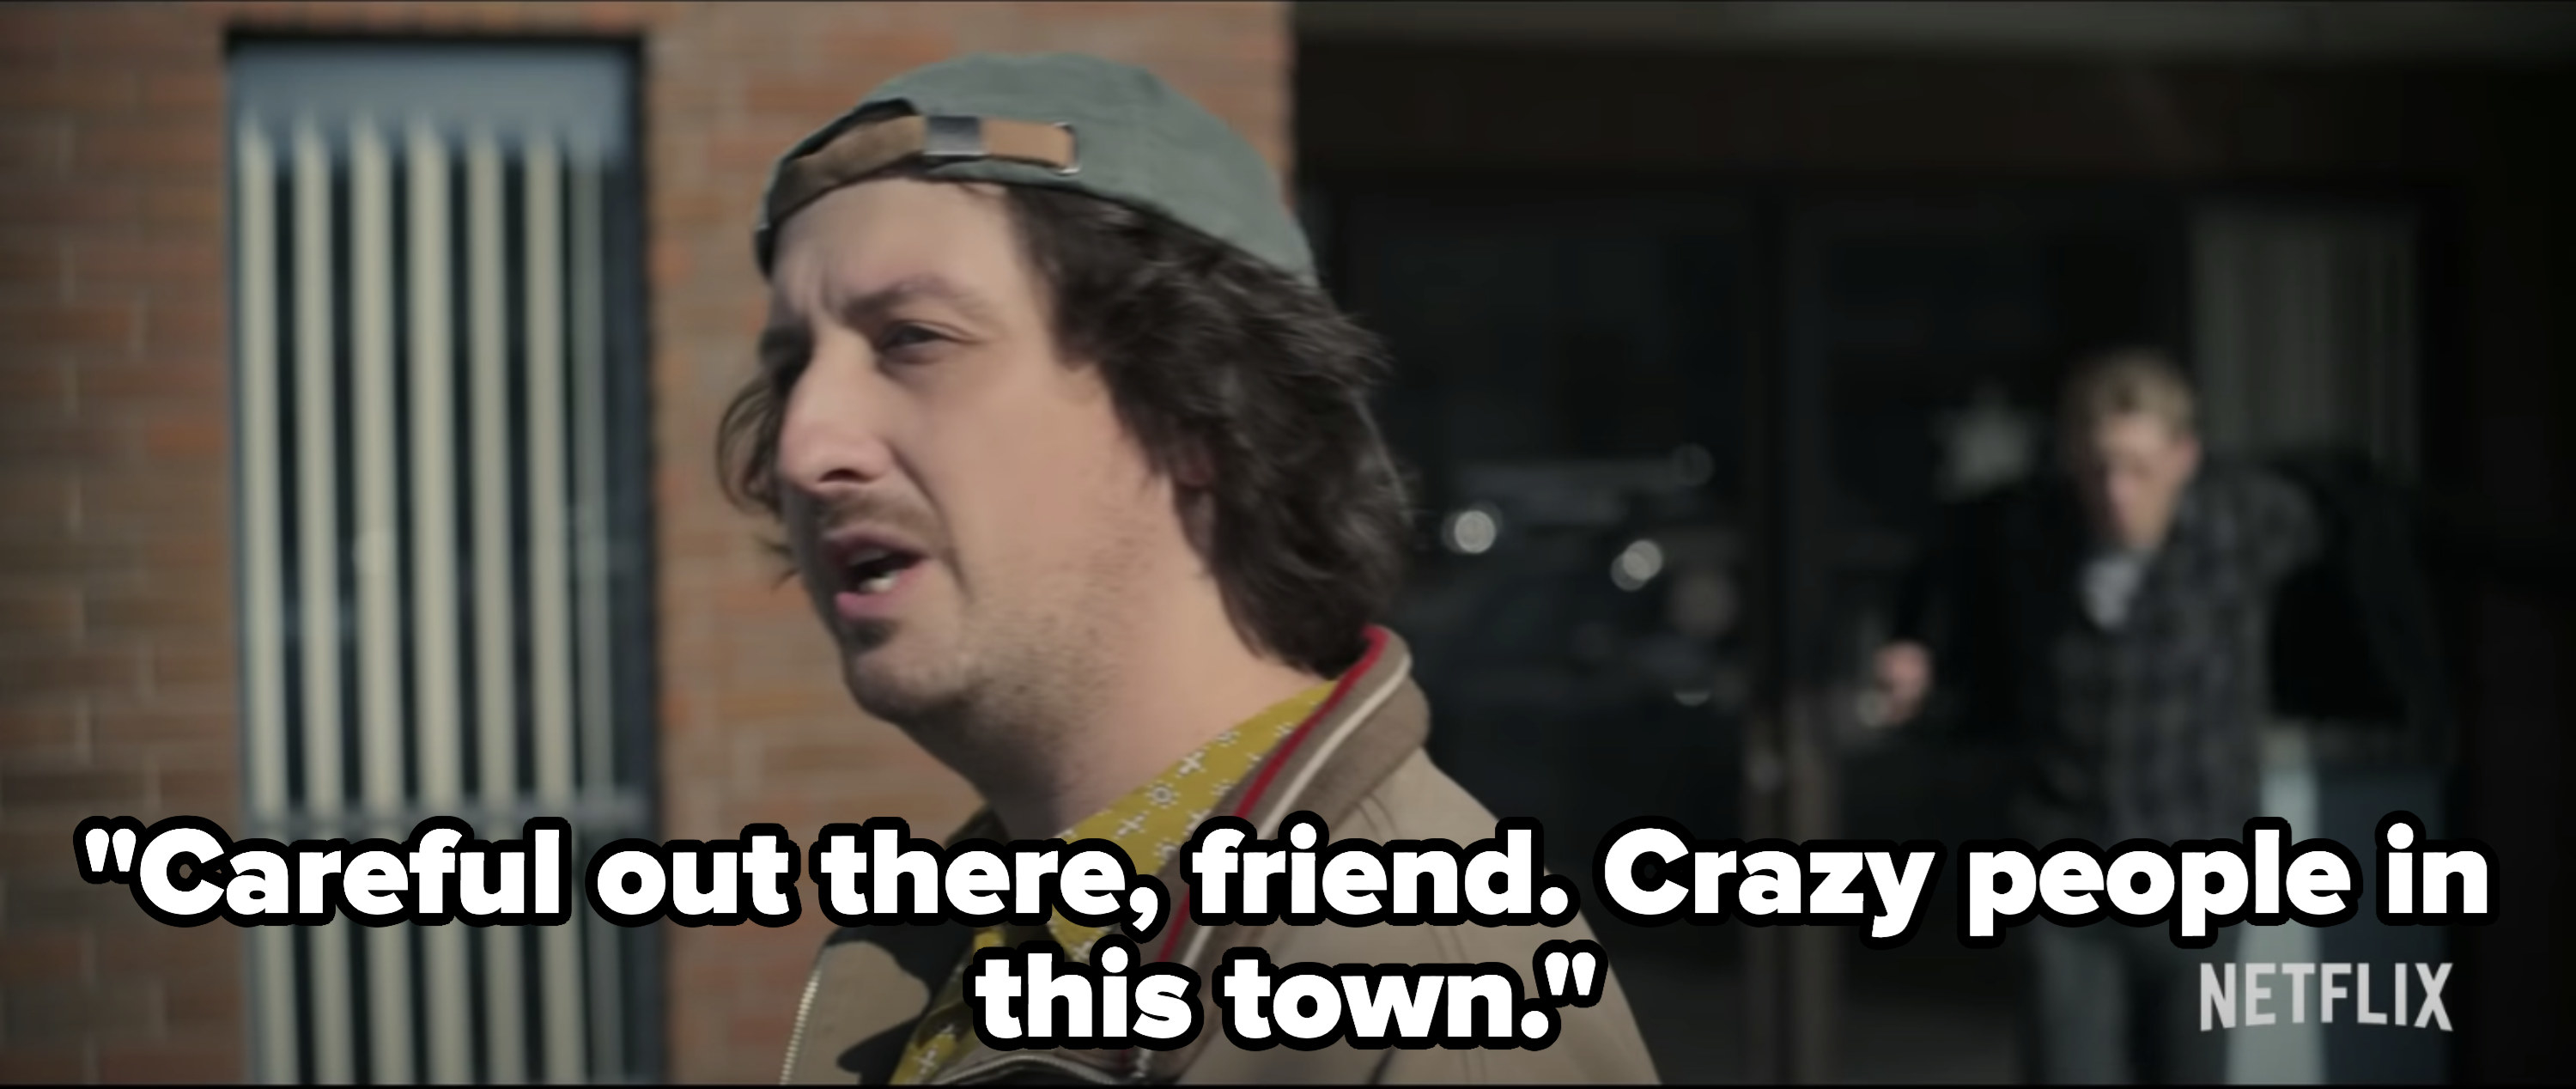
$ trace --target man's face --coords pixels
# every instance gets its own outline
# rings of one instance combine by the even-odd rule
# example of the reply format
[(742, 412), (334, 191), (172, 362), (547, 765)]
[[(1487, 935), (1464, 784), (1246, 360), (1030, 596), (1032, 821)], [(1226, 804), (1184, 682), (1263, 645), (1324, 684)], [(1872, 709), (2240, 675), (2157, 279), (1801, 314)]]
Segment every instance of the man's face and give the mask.
[(1120, 596), (1157, 545), (1155, 516), (1176, 522), (1169, 490), (1122, 428), (1098, 369), (1063, 359), (1052, 337), (1046, 286), (1026, 263), (1002, 195), (994, 188), (888, 178), (836, 190), (785, 223), (774, 267), (763, 363), (794, 375), (785, 397), (776, 456), (783, 524), (799, 577), (840, 648), (846, 685), (863, 708), (907, 728), (966, 717), (961, 712), (1075, 683), (1100, 653)]
[(2108, 542), (2133, 551), (2155, 547), (2162, 540), (2200, 459), (2197, 440), (2152, 413), (2139, 412), (2109, 416), (2089, 426), (2068, 429), (2068, 465), (2078, 484), (2097, 534)]

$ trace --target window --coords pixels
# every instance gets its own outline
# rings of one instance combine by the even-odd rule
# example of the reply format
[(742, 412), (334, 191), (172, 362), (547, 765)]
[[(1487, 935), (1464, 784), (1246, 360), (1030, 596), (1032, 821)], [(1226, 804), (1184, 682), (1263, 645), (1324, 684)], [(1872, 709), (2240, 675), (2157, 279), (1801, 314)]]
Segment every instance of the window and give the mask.
[[(453, 812), (487, 839), (516, 838), (526, 816), (559, 813), (575, 822), (575, 860), (600, 843), (650, 828), (651, 746), (645, 428), (631, 54), (618, 44), (242, 41), (232, 52), (236, 465), (246, 813), (254, 836), (401, 839), (421, 816)], [(656, 1075), (658, 991), (652, 934), (606, 925), (579, 906), (569, 927), (253, 927), (249, 932), (253, 1076), (266, 1081), (646, 1080)]]
[(2203, 205), (2192, 217), (2196, 368), (2202, 391), (2203, 432), (2219, 452), (2249, 456), (2332, 450), (2364, 455), (2397, 480), (2414, 479), (2418, 461), (2416, 388), (2419, 289), (2416, 212), (2405, 205), (2320, 201), (2302, 205), (2233, 201)]

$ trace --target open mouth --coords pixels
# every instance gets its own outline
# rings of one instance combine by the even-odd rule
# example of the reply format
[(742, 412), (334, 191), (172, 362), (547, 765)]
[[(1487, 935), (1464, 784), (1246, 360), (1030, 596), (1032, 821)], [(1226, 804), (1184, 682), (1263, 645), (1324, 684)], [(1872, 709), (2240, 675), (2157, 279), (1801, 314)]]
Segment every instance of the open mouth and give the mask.
[(842, 573), (842, 587), (845, 591), (863, 595), (881, 594), (895, 588), (904, 572), (921, 562), (921, 555), (894, 548), (874, 545), (862, 545), (849, 551), (845, 558)]

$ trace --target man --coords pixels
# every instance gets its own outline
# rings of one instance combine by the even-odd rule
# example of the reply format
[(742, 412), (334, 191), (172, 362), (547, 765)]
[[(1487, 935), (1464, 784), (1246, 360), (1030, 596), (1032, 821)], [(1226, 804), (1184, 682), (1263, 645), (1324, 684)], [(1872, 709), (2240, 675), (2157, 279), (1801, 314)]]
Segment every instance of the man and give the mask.
[[(1914, 577), (1899, 608), (1898, 639), (1876, 655), (1876, 680), (1890, 721), (1912, 719), (1936, 691), (1952, 689), (1964, 723), (2012, 731), (2027, 767), (2014, 808), (2019, 835), (2037, 845), (2077, 837), (2107, 848), (2126, 839), (2236, 838), (2259, 807), (2258, 721), (2265, 699), (2265, 624), (2273, 588), (2319, 549), (2321, 529), (2305, 498), (2285, 482), (2253, 471), (2204, 468), (2188, 380), (2157, 353), (2123, 349), (2084, 362), (2066, 386), (2059, 444), (2068, 477), (2002, 493), (1972, 504)], [(2193, 1004), (2197, 962), (2227, 960), (2232, 930), (2212, 950), (2175, 949), (2163, 927), (2058, 927), (2039, 922), (2013, 935), (2030, 956), (2033, 1078), (2045, 1081), (2223, 1081), (2225, 1053), (2217, 1035), (2198, 1033)]]
[[(836, 645), (851, 695), (965, 777), (989, 804), (958, 838), (1111, 840), (1176, 891), (1175, 847), (1208, 815), (1243, 815), (1266, 837), (1289, 812), (1314, 810), (1337, 838), (1478, 840), (1492, 836), (1494, 817), (1424, 757), (1428, 712), (1399, 639), (1369, 624), (1397, 585), (1404, 527), (1403, 491), (1364, 402), (1383, 364), (1373, 343), (1316, 290), (1308, 248), (1260, 157), (1219, 121), (1143, 71), (1080, 56), (970, 57), (901, 75), (788, 152), (773, 176), (755, 246), (772, 295), (759, 375), (728, 410), (721, 447), (729, 485), (780, 522), (795, 569)], [(1102, 932), (1055, 917), (1044, 928), (882, 927), (838, 931), (815, 962), (785, 1064), (788, 1080), (975, 1082), (1004, 1080), (1289, 1081), (1650, 1080), (1653, 1072), (1615, 981), (1600, 1006), (1571, 1012), (1547, 1051), (1235, 1048), (1214, 1019), (1181, 1051), (997, 1051), (981, 1045), (962, 1002), (961, 970), (975, 948), (1046, 939), (1081, 959)], [(1180, 961), (1209, 981), (1226, 949), (1258, 945), (1276, 963), (1527, 963), (1541, 940), (1589, 936), (1585, 927), (1194, 927), (1176, 917), (1145, 953)]]

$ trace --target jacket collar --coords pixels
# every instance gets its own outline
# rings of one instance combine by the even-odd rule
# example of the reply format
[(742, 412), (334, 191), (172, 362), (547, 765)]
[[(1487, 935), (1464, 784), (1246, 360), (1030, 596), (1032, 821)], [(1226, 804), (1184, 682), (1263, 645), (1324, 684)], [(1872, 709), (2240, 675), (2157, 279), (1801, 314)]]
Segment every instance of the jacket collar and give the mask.
[[(1428, 737), (1427, 703), (1409, 678), (1410, 654), (1402, 640), (1386, 629), (1372, 626), (1364, 655), (1344, 674), (1326, 701), (1218, 805), (1216, 813), (1244, 818), (1259, 832), (1274, 831), (1286, 815), (1311, 809), (1330, 826), (1338, 823)], [(1186, 891), (1177, 892), (1171, 922), (1155, 947), (1157, 960), (1177, 960), (1203, 973), (1224, 948), (1206, 954), (1208, 932), (1188, 925)], [(1186, 890), (1179, 873), (1181, 860), (1177, 854), (1158, 875), (1169, 889)]]
[[(1411, 654), (1401, 638), (1383, 627), (1370, 627), (1363, 657), (1344, 673), (1325, 702), (1242, 782), (1231, 789), (1213, 812), (1245, 818), (1260, 832), (1274, 833), (1284, 817), (1302, 810), (1315, 812), (1329, 827), (1340, 823), (1428, 738), (1428, 702), (1410, 678)], [(1170, 1080), (1220, 1031), (1212, 1019), (1217, 1013), (1207, 982), (1200, 995), (1208, 1019), (1193, 1044), (1173, 1052), (1130, 1050), (1066, 1050), (1054, 1052), (995, 1052), (975, 1042), (936, 1079), (940, 1082), (986, 1080), (1043, 1054), (1049, 1074), (1062, 1079), (1090, 1073), (1112, 1080)], [(1257, 943), (1264, 926), (1195, 927), (1188, 920), (1187, 884), (1181, 878), (1179, 853), (1156, 874), (1175, 899), (1166, 927), (1151, 947), (1150, 959), (1177, 961), (1208, 982), (1225, 951)], [(987, 833), (998, 823), (985, 811), (970, 819), (950, 840)], [(1057, 1068), (1068, 1061), (1083, 1070)]]

